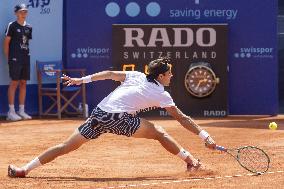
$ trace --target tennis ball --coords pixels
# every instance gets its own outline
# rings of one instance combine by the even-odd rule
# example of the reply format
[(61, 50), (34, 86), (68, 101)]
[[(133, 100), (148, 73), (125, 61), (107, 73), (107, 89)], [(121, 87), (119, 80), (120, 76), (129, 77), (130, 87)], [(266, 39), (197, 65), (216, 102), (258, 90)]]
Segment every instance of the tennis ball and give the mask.
[(269, 125), (269, 129), (274, 130), (278, 129), (277, 128), (277, 123), (275, 122), (271, 122)]

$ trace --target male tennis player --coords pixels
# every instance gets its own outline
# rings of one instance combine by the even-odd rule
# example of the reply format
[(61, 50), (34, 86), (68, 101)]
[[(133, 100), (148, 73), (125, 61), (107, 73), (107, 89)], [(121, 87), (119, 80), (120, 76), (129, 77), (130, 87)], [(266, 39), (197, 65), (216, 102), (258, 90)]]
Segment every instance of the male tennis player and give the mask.
[(152, 139), (159, 141), (164, 148), (171, 153), (178, 156), (187, 163), (187, 171), (197, 170), (201, 165), (198, 159), (194, 158), (189, 152), (184, 149), (168, 134), (159, 126), (135, 115), (139, 110), (151, 107), (159, 107), (164, 108), (184, 127), (190, 131), (200, 136), (205, 142), (207, 147), (214, 149), (216, 145), (214, 141), (209, 134), (194, 122), (190, 117), (185, 115), (176, 107), (170, 94), (164, 90), (164, 86), (169, 86), (172, 75), (170, 67), (170, 60), (166, 58), (160, 58), (149, 63), (149, 75), (134, 71), (104, 71), (81, 78), (72, 78), (65, 76), (62, 78), (68, 86), (73, 85), (79, 85), (83, 83), (88, 83), (94, 81), (110, 79), (122, 82), (121, 85), (101, 101), (93, 111), (89, 118), (64, 142), (49, 149), (21, 168), (11, 165), (8, 166), (8, 175), (11, 177), (25, 177), (30, 171), (39, 166), (47, 163), (53, 160), (57, 157), (68, 153), (77, 149), (83, 144), (98, 137), (104, 133), (111, 133), (119, 135), (124, 135), (130, 137)]

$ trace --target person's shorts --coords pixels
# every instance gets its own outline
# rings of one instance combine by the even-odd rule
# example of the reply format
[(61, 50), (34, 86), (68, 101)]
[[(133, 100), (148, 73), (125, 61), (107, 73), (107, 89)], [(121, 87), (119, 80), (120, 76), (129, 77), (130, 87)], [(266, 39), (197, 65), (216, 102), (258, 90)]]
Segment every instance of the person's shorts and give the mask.
[(15, 58), (13, 58), (8, 62), (9, 66), (9, 75), (12, 80), (30, 80), (30, 60), (29, 55), (28, 57), (24, 57), (19, 60)]
[(85, 137), (87, 139), (94, 139), (100, 136), (101, 134), (106, 133), (111, 133), (119, 135), (124, 135), (128, 137), (132, 136), (137, 130), (140, 126), (140, 118), (137, 116), (132, 115), (124, 112), (125, 113), (108, 113), (102, 110), (98, 107), (96, 107), (92, 112), (90, 116), (78, 129), (81, 135)]

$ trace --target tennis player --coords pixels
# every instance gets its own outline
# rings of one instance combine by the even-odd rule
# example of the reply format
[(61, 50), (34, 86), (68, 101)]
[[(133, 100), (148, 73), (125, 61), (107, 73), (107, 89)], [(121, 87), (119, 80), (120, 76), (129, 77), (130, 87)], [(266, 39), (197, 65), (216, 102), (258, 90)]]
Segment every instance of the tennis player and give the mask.
[(69, 86), (74, 85), (79, 85), (83, 83), (89, 83), (94, 81), (110, 79), (121, 82), (121, 85), (101, 101), (94, 109), (88, 119), (80, 126), (74, 132), (65, 142), (50, 148), (28, 163), (20, 168), (13, 165), (8, 165), (8, 175), (11, 177), (25, 177), (30, 171), (55, 159), (56, 157), (61, 156), (77, 149), (83, 144), (93, 139), (97, 138), (104, 133), (111, 133), (119, 135), (124, 135), (128, 137), (152, 139), (159, 141), (164, 148), (169, 152), (185, 161), (187, 166), (187, 171), (193, 171), (199, 169), (201, 165), (200, 161), (187, 151), (180, 146), (163, 128), (137, 116), (136, 113), (146, 108), (157, 107), (165, 108), (169, 114), (177, 120), (183, 127), (200, 136), (208, 148), (214, 149), (216, 145), (215, 142), (210, 135), (193, 121), (190, 117), (185, 115), (178, 109), (169, 93), (164, 90), (164, 86), (169, 86), (172, 75), (170, 67), (170, 60), (167, 58), (160, 58), (150, 62), (148, 66), (149, 70), (147, 76), (143, 73), (135, 71), (104, 71), (100, 72), (80, 78), (71, 78), (65, 75), (62, 79), (65, 80), (65, 84)]

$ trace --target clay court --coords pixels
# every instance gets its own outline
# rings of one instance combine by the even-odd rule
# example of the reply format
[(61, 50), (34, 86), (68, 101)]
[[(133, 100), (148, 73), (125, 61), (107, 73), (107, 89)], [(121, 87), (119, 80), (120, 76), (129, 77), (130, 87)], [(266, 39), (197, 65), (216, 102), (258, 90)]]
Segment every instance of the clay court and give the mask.
[[(181, 144), (206, 165), (206, 169), (195, 172), (186, 172), (185, 163), (178, 158), (170, 154), (162, 148), (158, 142), (142, 139), (136, 139), (107, 134), (84, 145), (76, 151), (58, 158), (54, 161), (32, 171), (27, 178), (20, 178), (12, 179), (7, 176), (7, 164), (14, 164), (21, 166), (46, 149), (61, 142), (69, 136), (77, 126), (81, 124), (84, 120), (51, 120), (47, 119), (15, 122), (9, 122), (1, 121), (0, 126), (0, 181), (1, 189), (8, 188), (90, 188), (94, 189), (127, 188), (226, 188), (281, 188), (284, 184), (284, 133), (283, 129), (284, 121), (284, 116), (270, 117), (253, 117), (249, 116), (241, 117), (233, 117), (210, 119), (196, 119), (196, 121), (212, 135), (218, 144), (230, 147), (236, 147), (246, 145), (254, 145), (264, 149), (270, 157), (271, 161), (270, 168), (266, 174), (258, 176), (253, 175), (244, 169), (229, 155), (207, 149), (198, 137), (187, 131), (175, 121), (168, 119), (151, 119), (154, 123), (161, 125)], [(278, 122), (278, 130), (274, 131), (268, 129), (268, 124), (272, 121)]]

